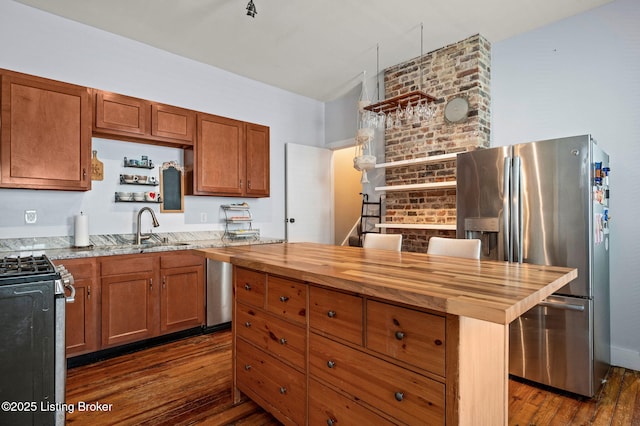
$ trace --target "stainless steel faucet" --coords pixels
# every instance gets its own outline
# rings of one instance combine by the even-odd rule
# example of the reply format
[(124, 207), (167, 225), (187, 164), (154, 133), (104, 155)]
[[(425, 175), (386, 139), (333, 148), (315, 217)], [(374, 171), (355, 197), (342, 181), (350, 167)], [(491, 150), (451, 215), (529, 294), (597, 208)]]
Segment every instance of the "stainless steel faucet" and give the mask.
[(151, 214), (153, 223), (153, 227), (158, 227), (159, 223), (157, 219), (153, 210), (149, 207), (144, 207), (139, 210), (137, 217), (137, 227), (135, 244), (137, 245), (141, 244), (141, 241), (149, 239), (151, 237), (151, 233), (142, 235), (141, 231), (141, 218), (143, 211), (147, 211)]

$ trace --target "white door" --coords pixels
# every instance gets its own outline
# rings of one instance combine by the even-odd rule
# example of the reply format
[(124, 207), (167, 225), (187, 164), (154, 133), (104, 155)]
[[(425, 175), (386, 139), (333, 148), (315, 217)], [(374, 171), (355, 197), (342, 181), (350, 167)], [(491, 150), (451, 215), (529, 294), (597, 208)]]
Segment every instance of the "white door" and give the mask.
[(334, 244), (333, 219), (332, 158), (332, 151), (322, 148), (288, 143), (285, 147), (286, 222), (285, 236), (288, 242), (312, 242), (330, 244)]

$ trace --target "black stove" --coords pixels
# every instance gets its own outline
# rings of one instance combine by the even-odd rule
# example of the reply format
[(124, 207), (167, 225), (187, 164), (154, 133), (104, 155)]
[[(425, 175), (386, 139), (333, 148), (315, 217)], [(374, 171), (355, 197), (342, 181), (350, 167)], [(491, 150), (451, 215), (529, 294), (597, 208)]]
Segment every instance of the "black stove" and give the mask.
[[(24, 256), (13, 255), (0, 258), (0, 378), (0, 401), (14, 401), (27, 404), (36, 404), (27, 410), (0, 410), (0, 424), (64, 426), (66, 412), (63, 407), (65, 395), (66, 360), (65, 353), (65, 333), (66, 302), (72, 302), (75, 295), (72, 276), (61, 265), (57, 267), (44, 255), (30, 255)], [(71, 292), (70, 296), (65, 296), (65, 288)]]
[(30, 256), (7, 256), (0, 259), (0, 286), (15, 284), (37, 282), (60, 279), (60, 275), (55, 267), (46, 255)]

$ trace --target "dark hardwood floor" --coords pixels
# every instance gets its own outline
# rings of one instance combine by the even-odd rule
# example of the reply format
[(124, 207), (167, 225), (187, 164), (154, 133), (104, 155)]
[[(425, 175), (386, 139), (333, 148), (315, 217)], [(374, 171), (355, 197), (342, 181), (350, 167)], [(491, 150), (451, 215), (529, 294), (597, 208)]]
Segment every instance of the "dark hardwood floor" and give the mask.
[[(234, 425), (252, 426), (281, 424), (249, 400), (235, 406), (231, 403), (231, 339), (229, 330), (193, 337), (69, 370), (67, 381), (67, 404), (74, 404), (75, 412), (67, 414), (67, 423), (74, 425)], [(607, 382), (598, 398), (581, 400), (572, 396), (546, 390), (518, 381), (510, 380), (509, 425), (527, 426), (566, 425), (593, 425), (640, 426), (640, 372), (613, 367)], [(89, 405), (98, 402), (104, 411), (78, 411), (79, 401)]]

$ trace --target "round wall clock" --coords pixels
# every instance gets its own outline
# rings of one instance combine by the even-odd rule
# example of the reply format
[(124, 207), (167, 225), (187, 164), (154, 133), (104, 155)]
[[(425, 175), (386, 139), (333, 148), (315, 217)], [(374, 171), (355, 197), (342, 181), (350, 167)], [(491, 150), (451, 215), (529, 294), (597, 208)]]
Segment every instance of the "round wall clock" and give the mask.
[(468, 100), (464, 97), (455, 97), (448, 101), (445, 107), (444, 112), (445, 119), (449, 122), (454, 123), (465, 121), (468, 115), (469, 109), (469, 104)]

